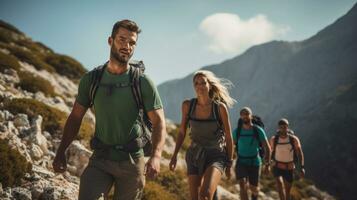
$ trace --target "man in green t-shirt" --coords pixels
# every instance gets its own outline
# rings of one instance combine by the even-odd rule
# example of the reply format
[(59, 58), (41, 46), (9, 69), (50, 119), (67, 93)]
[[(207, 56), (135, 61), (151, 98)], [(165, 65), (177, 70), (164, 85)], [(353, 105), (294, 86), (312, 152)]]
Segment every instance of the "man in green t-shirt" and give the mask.
[[(95, 138), (102, 144), (108, 147), (123, 145), (142, 135), (143, 129), (142, 123), (139, 111), (131, 85), (130, 73), (131, 67), (129, 61), (134, 52), (140, 30), (134, 21), (127, 20), (122, 20), (114, 24), (111, 36), (107, 39), (111, 48), (109, 61), (105, 65), (98, 87), (95, 94), (95, 98), (91, 98), (90, 92), (91, 88), (91, 77), (90, 72), (86, 73), (80, 80), (77, 97), (72, 110), (65, 125), (62, 140), (53, 163), (53, 167), (56, 172), (64, 172), (66, 169), (66, 160), (65, 151), (77, 135), (84, 115), (89, 107), (93, 104), (96, 119), (95, 130)], [(80, 200), (92, 200), (97, 199), (104, 195), (105, 199), (114, 184), (114, 198), (127, 200), (136, 199), (141, 199), (143, 188), (145, 184), (145, 175), (151, 178), (156, 177), (160, 170), (160, 164), (161, 154), (165, 139), (165, 127), (163, 107), (157, 89), (149, 77), (142, 73), (139, 78), (144, 110), (152, 124), (152, 154), (145, 166), (143, 148), (133, 152), (129, 152), (114, 148), (110, 148), (105, 151), (100, 151), (95, 149), (86, 169), (81, 176), (80, 182), (79, 197)]]

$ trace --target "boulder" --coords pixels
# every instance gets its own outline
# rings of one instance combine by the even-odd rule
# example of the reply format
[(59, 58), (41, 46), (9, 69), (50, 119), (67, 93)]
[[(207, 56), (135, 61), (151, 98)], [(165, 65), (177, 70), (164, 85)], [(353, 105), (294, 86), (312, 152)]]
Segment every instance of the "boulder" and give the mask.
[(32, 126), (32, 137), (31, 135), (32, 142), (40, 147), (44, 154), (47, 154), (48, 150), (47, 141), (46, 137), (42, 134), (42, 127), (41, 129), (42, 123), (42, 116), (38, 115), (33, 121)]
[(16, 187), (12, 189), (11, 194), (14, 199), (28, 200), (32, 200), (32, 196), (31, 191), (26, 188), (20, 187)]
[(217, 191), (218, 199), (223, 200), (238, 200), (238, 195), (236, 194), (234, 194), (230, 192), (221, 186), (220, 185), (217, 187)]
[(30, 127), (30, 122), (29, 124), (28, 116), (25, 114), (20, 113), (16, 115), (14, 119), (14, 123), (15, 127), (19, 128), (20, 127)]
[(92, 152), (87, 149), (77, 140), (76, 140), (72, 142), (67, 151), (68, 164), (69, 164), (75, 167), (76, 169), (74, 175), (79, 176), (80, 176), (87, 165)]
[(38, 160), (42, 158), (43, 156), (43, 152), (41, 148), (37, 145), (35, 144), (33, 144), (31, 145), (30, 154), (33, 160)]

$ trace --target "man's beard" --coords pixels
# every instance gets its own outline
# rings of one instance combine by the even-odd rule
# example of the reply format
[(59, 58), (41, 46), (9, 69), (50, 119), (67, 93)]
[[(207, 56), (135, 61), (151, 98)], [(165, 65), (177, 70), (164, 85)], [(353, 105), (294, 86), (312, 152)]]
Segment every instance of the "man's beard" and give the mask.
[(251, 120), (249, 119), (243, 119), (243, 123), (247, 125), (251, 124)]
[(119, 52), (115, 50), (114, 45), (111, 49), (111, 57), (115, 59), (118, 63), (127, 64), (129, 61), (132, 55), (133, 54), (128, 55), (128, 57), (126, 58), (120, 56)]

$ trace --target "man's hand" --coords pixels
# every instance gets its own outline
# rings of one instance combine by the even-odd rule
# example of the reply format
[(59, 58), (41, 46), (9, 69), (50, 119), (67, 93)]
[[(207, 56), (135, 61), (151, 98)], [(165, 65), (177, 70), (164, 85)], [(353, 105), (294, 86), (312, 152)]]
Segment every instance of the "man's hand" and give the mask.
[(225, 174), (228, 180), (231, 178), (231, 166), (228, 166), (225, 171)]
[(301, 169), (300, 174), (300, 178), (304, 178), (305, 176), (305, 169)]
[(176, 169), (177, 159), (177, 155), (173, 155), (170, 161), (169, 166), (170, 170), (173, 171)]
[(145, 174), (147, 178), (153, 179), (157, 176), (160, 171), (160, 158), (156, 156), (152, 157), (150, 157), (150, 158), (147, 162), (145, 166)]
[(67, 163), (66, 156), (64, 151), (57, 151), (57, 153), (52, 164), (53, 168), (55, 172), (62, 173), (66, 171), (67, 167)]

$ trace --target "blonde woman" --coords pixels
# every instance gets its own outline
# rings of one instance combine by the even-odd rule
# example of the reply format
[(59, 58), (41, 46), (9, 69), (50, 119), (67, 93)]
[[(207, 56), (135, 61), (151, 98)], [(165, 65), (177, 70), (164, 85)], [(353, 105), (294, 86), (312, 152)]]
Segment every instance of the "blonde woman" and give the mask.
[(188, 176), (191, 198), (193, 200), (211, 200), (213, 197), (219, 182), (224, 172), (229, 179), (233, 157), (233, 144), (231, 134), (231, 129), (227, 107), (231, 107), (236, 101), (229, 96), (227, 87), (230, 82), (218, 78), (211, 71), (202, 70), (196, 72), (193, 77), (193, 86), (197, 97), (190, 100), (185, 100), (182, 104), (182, 119), (179, 134), (176, 143), (175, 151), (170, 162), (170, 169), (175, 171), (177, 160), (177, 155), (185, 138), (188, 126), (190, 131), (191, 144), (186, 153), (187, 172)]

